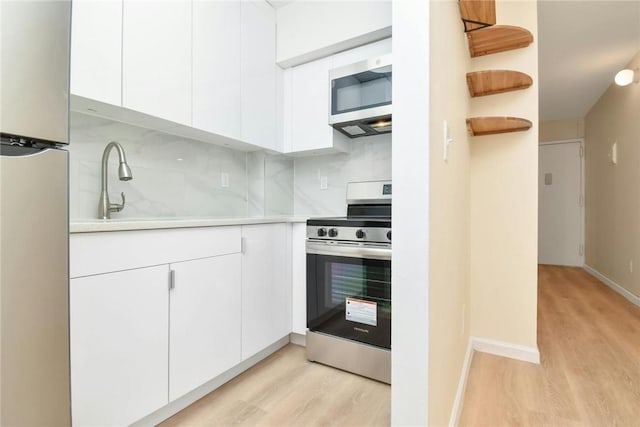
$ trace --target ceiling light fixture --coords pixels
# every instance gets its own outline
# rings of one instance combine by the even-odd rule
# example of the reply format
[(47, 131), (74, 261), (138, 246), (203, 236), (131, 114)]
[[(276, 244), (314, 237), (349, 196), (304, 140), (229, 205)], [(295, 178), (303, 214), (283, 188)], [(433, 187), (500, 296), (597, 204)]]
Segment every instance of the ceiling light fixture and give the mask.
[(614, 79), (615, 83), (619, 86), (626, 86), (632, 83), (639, 83), (639, 77), (640, 73), (639, 73), (638, 69), (623, 69), (617, 73)]

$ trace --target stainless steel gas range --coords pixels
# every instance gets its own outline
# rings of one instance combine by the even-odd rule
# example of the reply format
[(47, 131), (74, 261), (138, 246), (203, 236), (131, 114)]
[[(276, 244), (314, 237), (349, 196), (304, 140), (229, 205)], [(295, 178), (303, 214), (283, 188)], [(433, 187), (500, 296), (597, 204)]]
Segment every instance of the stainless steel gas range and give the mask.
[(349, 183), (347, 187), (347, 217), (313, 219), (307, 220), (307, 240), (306, 244), (307, 268), (307, 356), (309, 360), (325, 364), (384, 382), (390, 383), (391, 369), (391, 182), (387, 181)]

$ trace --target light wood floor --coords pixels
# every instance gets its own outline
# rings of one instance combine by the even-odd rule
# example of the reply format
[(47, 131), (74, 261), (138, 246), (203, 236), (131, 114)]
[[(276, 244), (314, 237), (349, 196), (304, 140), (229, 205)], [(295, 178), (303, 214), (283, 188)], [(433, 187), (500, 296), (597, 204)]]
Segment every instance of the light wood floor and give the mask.
[(541, 357), (541, 366), (480, 353), (474, 353), (459, 426), (531, 426), (546, 425), (569, 426), (640, 426), (640, 308), (633, 305), (579, 268), (539, 266), (538, 311), (538, 341)]
[[(482, 353), (475, 353), (471, 367), (459, 426), (640, 426), (640, 308), (633, 305), (579, 268), (540, 266), (538, 296), (538, 341), (541, 357), (541, 366)], [(390, 425), (390, 386), (307, 361), (302, 347), (289, 345), (233, 380), (163, 423), (162, 427), (177, 426), (250, 425), (257, 426), (314, 426), (318, 425), (359, 426)]]
[(269, 426), (388, 426), (390, 422), (390, 386), (385, 384), (305, 360), (304, 347), (290, 344), (221, 387), (161, 424), (162, 427), (177, 426), (223, 426), (236, 425)]

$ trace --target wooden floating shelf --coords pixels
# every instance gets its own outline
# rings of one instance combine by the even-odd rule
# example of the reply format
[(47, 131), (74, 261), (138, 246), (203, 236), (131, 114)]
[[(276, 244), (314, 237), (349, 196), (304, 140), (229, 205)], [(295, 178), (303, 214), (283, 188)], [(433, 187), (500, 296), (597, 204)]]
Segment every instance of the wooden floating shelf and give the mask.
[(489, 26), (495, 25), (496, 23), (495, 0), (459, 0), (459, 6), (460, 12), (465, 28), (465, 32), (472, 31)]
[(525, 89), (531, 86), (533, 82), (532, 78), (528, 75), (521, 72), (509, 70), (487, 70), (485, 71), (471, 72), (466, 75), (469, 92), (472, 97), (476, 97), (489, 95), (512, 91)]
[(496, 25), (478, 29), (467, 33), (470, 55), (474, 57), (492, 54), (505, 51), (522, 48), (526, 47), (533, 42), (533, 35), (527, 30), (521, 27), (502, 25)]
[(466, 122), (468, 131), (471, 136), (478, 136), (514, 132), (525, 131), (531, 128), (532, 122), (524, 118), (510, 117), (503, 117), (498, 116), (494, 117), (477, 117), (467, 118)]

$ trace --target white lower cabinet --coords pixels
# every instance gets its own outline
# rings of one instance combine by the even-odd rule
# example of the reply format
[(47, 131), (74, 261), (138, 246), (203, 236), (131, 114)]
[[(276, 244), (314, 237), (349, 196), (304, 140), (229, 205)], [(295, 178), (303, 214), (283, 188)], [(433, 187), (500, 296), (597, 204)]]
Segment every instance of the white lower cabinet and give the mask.
[(72, 408), (73, 424), (78, 426), (95, 425), (127, 425), (167, 404), (168, 360), (168, 325), (169, 319), (168, 266), (164, 265), (71, 279), (70, 284), (70, 325)]
[(242, 258), (242, 359), (245, 360), (291, 332), (291, 226), (287, 224), (268, 224), (242, 226), (243, 251)]
[(170, 294), (169, 399), (173, 401), (231, 368), (241, 362), (241, 265), (240, 254), (227, 255), (170, 264), (174, 282)]
[[(71, 236), (70, 326), (71, 352), (72, 422), (76, 426), (99, 425), (126, 425), (136, 422), (203, 385), (291, 333), (291, 224), (278, 223), (233, 227), (217, 227), (183, 230), (156, 230), (110, 233), (75, 234)], [(241, 235), (244, 243), (241, 254)]]
[(306, 321), (306, 282), (307, 278), (306, 263), (306, 244), (307, 232), (306, 223), (296, 223), (292, 225), (292, 332), (297, 334), (306, 335), (306, 330), (307, 326)]

